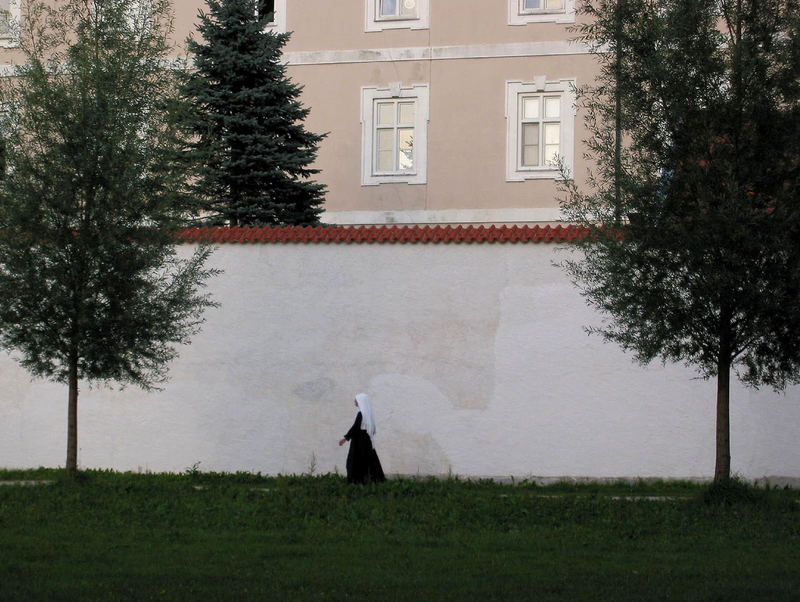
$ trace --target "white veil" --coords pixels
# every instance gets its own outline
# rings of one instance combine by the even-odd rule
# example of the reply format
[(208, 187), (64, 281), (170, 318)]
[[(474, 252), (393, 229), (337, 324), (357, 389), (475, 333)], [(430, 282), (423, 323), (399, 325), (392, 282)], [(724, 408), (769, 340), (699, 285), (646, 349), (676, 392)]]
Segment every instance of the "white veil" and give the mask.
[(364, 393), (360, 393), (355, 396), (355, 399), (358, 404), (357, 412), (360, 411), (362, 416), (361, 428), (367, 432), (372, 439), (375, 436), (376, 428), (371, 404), (368, 395)]

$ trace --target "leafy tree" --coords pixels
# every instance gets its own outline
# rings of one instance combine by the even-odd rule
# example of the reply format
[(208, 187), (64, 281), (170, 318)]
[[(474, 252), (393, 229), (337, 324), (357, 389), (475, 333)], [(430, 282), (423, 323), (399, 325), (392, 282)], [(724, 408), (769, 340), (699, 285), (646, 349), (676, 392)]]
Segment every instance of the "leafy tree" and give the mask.
[(715, 482), (726, 482), (730, 476), (729, 388), (732, 371), (747, 385), (782, 388), (797, 381), (800, 371), (800, 162), (800, 9), (794, 0), (594, 0), (585, 2), (581, 10), (590, 19), (580, 28), (581, 38), (593, 46), (602, 70), (596, 84), (581, 91), (591, 137), (586, 143), (596, 166), (584, 191), (569, 182), (562, 206), (566, 218), (585, 226), (590, 232), (578, 249), (583, 253), (563, 264), (588, 301), (606, 317), (603, 326), (591, 329), (646, 363), (656, 358), (692, 365), (704, 378), (717, 378), (717, 429)]
[(0, 345), (15, 352), (22, 366), (35, 375), (68, 384), (67, 475), (77, 470), (78, 380), (104, 384), (134, 384), (148, 389), (165, 380), (168, 362), (177, 355), (176, 347), (199, 329), (202, 311), (212, 303), (200, 288), (211, 272), (203, 267), (210, 250), (202, 247), (188, 260), (177, 257), (173, 229), (179, 225), (184, 203), (182, 176), (173, 159), (183, 147), (169, 107), (175, 103), (175, 74), (164, 59), (170, 55), (171, 14), (168, 0), (67, 0), (53, 8), (42, 2), (31, 3), (23, 19), (22, 46), (26, 61), (2, 90), (2, 100), (8, 112), (3, 125), (7, 174), (0, 184)]
[(282, 50), (290, 34), (276, 34), (267, 28), (272, 15), (256, 0), (208, 0), (209, 13), (200, 12), (198, 30), (204, 41), (187, 41), (196, 68), (185, 81), (184, 93), (190, 107), (186, 122), (196, 137), (189, 157), (198, 170), (195, 191), (205, 199), (202, 209), (209, 222), (234, 225), (253, 224), (286, 224), (297, 225), (318, 223), (325, 187), (308, 179), (319, 171), (308, 166), (314, 161), (319, 143), (324, 137), (306, 131), (303, 122), (310, 112), (298, 101), (302, 89), (287, 77), (282, 59)]

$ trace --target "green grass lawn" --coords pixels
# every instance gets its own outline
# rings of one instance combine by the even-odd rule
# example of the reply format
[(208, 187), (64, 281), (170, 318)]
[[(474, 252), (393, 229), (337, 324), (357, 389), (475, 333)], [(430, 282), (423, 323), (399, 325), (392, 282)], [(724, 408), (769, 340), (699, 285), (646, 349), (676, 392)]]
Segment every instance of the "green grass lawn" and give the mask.
[(737, 484), (723, 493), (690, 483), (537, 486), (527, 483), (512, 485), (454, 480), (394, 480), (378, 486), (349, 486), (339, 476), (270, 478), (247, 474), (224, 475), (200, 473), (169, 475), (86, 472), (67, 484), (58, 471), (0, 471), (0, 480), (49, 479), (54, 482), (36, 486), (0, 486), (0, 600), (352, 600), (798, 600), (800, 593), (800, 491), (756, 489)]

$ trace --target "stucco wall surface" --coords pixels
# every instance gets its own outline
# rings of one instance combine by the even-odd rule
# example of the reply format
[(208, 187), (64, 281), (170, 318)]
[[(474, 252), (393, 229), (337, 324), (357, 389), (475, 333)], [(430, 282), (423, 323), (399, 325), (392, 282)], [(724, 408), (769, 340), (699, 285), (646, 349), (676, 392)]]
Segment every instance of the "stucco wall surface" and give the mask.
[[(378, 429), (376, 445), (387, 473), (509, 477), (710, 477), (714, 467), (714, 383), (697, 379), (693, 371), (676, 365), (640, 367), (616, 348), (584, 333), (583, 326), (598, 321), (553, 261), (562, 257), (554, 244), (332, 245), (223, 244), (214, 253), (211, 263), (225, 270), (209, 287), (222, 307), (209, 311), (204, 329), (171, 367), (171, 380), (161, 392), (81, 388), (79, 404), (79, 466), (127, 470), (182, 471), (198, 462), (201, 470), (288, 473), (344, 471), (346, 448), (336, 444), (353, 420), (352, 398), (361, 390), (372, 395)], [(33, 380), (8, 357), (0, 357), (0, 467), (63, 466), (66, 446), (66, 387)], [(779, 395), (767, 390), (755, 391), (736, 385), (732, 392), (732, 470), (748, 479), (774, 475), (800, 477), (800, 387)]]

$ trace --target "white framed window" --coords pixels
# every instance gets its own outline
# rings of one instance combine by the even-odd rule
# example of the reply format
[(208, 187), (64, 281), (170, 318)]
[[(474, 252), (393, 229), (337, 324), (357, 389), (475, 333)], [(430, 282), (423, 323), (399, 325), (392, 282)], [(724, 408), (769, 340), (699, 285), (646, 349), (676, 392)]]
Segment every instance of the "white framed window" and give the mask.
[(375, 136), (374, 149), (373, 174), (378, 175), (388, 175), (413, 174), (415, 166), (414, 154), (416, 99), (382, 99), (374, 101), (373, 108)]
[(19, 43), (19, 26), (21, 14), (21, 0), (0, 0), (0, 47), (16, 47)]
[(519, 0), (519, 10), (520, 14), (529, 14), (546, 13), (550, 12), (555, 13), (559, 12), (563, 13), (565, 8), (565, 0)]
[(283, 33), (287, 31), (286, 18), (286, 0), (258, 0), (257, 5), (258, 17), (264, 17), (266, 21), (266, 29), (275, 31), (277, 33)]
[(400, 28), (415, 29), (429, 29), (429, 0), (366, 0), (366, 18), (365, 31), (369, 32)]
[(546, 22), (567, 23), (575, 23), (575, 0), (508, 0), (508, 25), (524, 25), (530, 23)]
[(569, 172), (573, 171), (574, 157), (575, 79), (563, 79), (555, 81), (546, 81), (546, 76), (538, 76), (531, 82), (509, 81), (506, 86), (507, 153), (506, 158), (507, 170), (506, 181), (523, 181), (529, 179), (560, 179), (559, 163), (563, 163)]
[(376, 17), (378, 20), (415, 19), (419, 19), (418, 6), (418, 0), (377, 0), (377, 13)]
[(519, 166), (525, 168), (556, 165), (561, 154), (561, 95), (544, 93), (519, 94), (520, 145)]
[(361, 122), (362, 126), (362, 185), (377, 185), (387, 183), (424, 184), (427, 180), (427, 131), (429, 96), (428, 84), (421, 84), (405, 87), (395, 83), (386, 88), (362, 88)]

